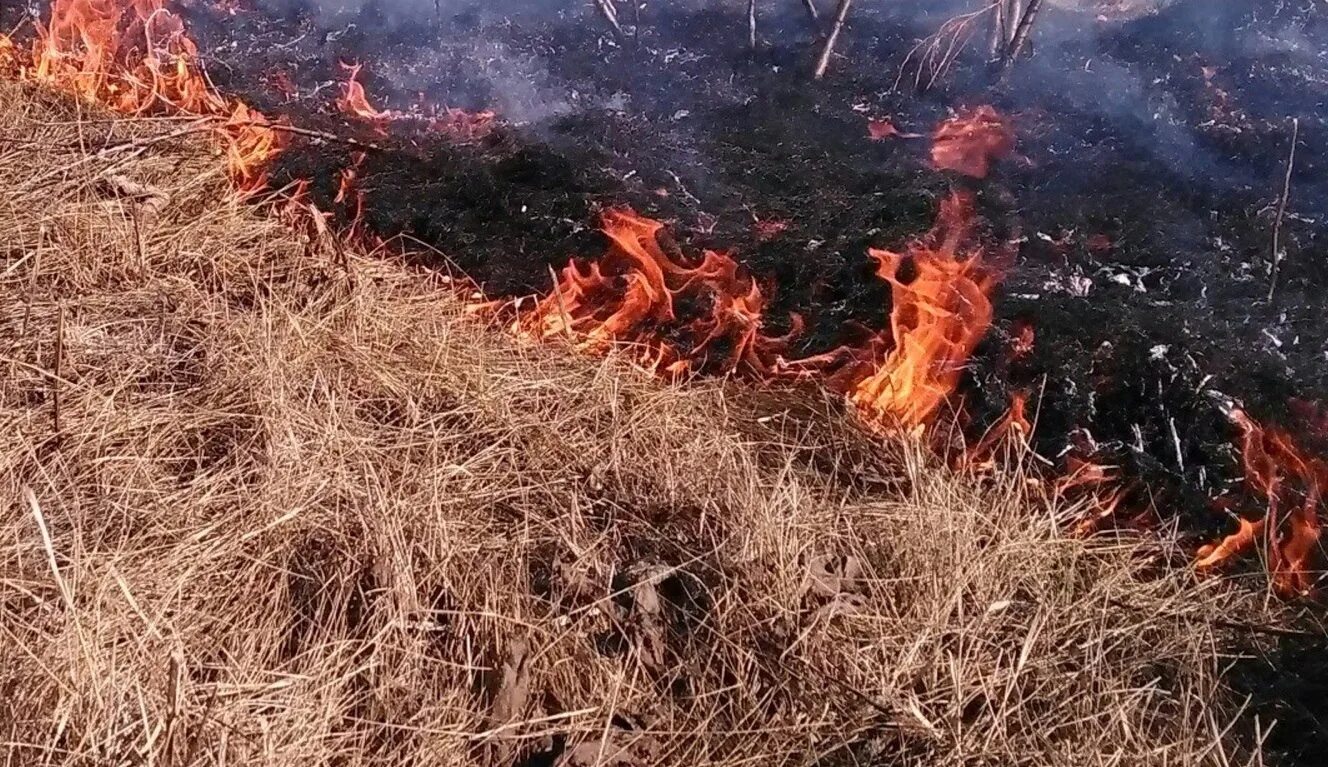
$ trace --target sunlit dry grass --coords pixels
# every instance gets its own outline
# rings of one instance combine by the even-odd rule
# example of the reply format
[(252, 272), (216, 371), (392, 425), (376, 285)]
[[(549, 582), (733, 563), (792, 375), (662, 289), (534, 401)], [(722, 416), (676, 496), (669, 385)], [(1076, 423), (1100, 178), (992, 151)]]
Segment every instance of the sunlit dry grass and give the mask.
[(909, 447), (875, 444), (807, 394), (756, 393), (710, 383), (671, 389), (619, 366), (522, 346), (467, 319), (448, 286), (434, 276), (295, 234), (231, 197), (217, 158), (190, 136), (104, 152), (116, 142), (179, 131), (180, 123), (103, 123), (4, 85), (0, 121), (17, 141), (0, 145), (0, 664), (0, 737), (13, 765), (769, 765), (774, 764), (1215, 765), (1252, 763), (1248, 725), (1219, 677), (1236, 637), (1211, 619), (1245, 610), (1235, 590), (1165, 567), (1167, 543), (1068, 540), (1057, 532), (1068, 512), (1029, 497), (1019, 475), (981, 482), (952, 474)]

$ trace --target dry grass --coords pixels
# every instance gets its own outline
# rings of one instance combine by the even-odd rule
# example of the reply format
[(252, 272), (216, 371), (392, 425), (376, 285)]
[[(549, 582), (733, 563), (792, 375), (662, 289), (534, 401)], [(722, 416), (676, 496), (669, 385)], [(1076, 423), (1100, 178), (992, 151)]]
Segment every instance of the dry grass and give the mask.
[[(349, 275), (325, 243), (309, 243), (228, 196), (217, 158), (189, 137), (159, 142), (131, 162), (70, 147), (173, 131), (179, 124), (76, 121), (69, 106), (0, 85), (0, 124), (27, 143), (0, 145), (0, 737), (14, 765), (353, 765), (1238, 764), (1252, 758), (1223, 733), (1240, 712), (1218, 675), (1232, 640), (1207, 619), (1239, 609), (1235, 590), (1156, 565), (1168, 552), (1139, 542), (1069, 540), (1056, 533), (1060, 510), (1026, 497), (1017, 475), (983, 485), (949, 473), (906, 448), (874, 445), (832, 415), (792, 416), (819, 406), (715, 384), (670, 389), (617, 366), (520, 346), (467, 320), (444, 284), (385, 259), (348, 255)], [(155, 201), (126, 198), (124, 179), (159, 193)]]

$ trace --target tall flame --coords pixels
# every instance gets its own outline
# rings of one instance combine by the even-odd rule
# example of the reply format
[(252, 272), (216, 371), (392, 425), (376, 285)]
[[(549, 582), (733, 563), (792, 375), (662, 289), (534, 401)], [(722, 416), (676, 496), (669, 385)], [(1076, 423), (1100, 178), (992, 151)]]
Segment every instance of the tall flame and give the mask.
[(893, 303), (889, 324), (894, 346), (880, 367), (851, 388), (850, 398), (870, 422), (888, 427), (915, 427), (925, 424), (956, 388), (968, 360), (992, 322), (993, 312), (990, 294), (997, 281), (991, 263), (973, 243), (975, 217), (972, 197), (957, 191), (943, 201), (935, 228), (927, 235), (909, 244), (903, 253), (872, 249), (869, 254), (877, 261), (877, 275), (891, 283)]

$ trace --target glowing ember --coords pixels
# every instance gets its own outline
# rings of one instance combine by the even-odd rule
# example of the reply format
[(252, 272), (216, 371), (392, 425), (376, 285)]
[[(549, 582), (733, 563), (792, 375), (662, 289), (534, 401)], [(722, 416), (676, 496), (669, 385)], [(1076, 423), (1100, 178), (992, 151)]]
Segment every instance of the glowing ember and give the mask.
[[(1312, 570), (1321, 532), (1318, 511), (1323, 488), (1328, 481), (1328, 466), (1319, 460), (1307, 457), (1285, 432), (1261, 426), (1241, 410), (1230, 415), (1241, 431), (1241, 452), (1246, 484), (1251, 492), (1266, 499), (1267, 510), (1263, 518), (1253, 521), (1238, 517), (1238, 530), (1215, 544), (1206, 545), (1199, 550), (1196, 566), (1202, 569), (1213, 568), (1250, 550), (1263, 538), (1267, 547), (1267, 561), (1275, 589), (1285, 596), (1304, 595), (1314, 590), (1316, 577)], [(1292, 509), (1283, 518), (1282, 509)]]
[(372, 121), (382, 121), (391, 118), (390, 112), (377, 110), (369, 103), (364, 86), (358, 79), (362, 68), (361, 64), (347, 64), (342, 61), (341, 66), (347, 73), (347, 81), (342, 84), (342, 93), (337, 102), (337, 108), (343, 112), (360, 118)]
[(716, 372), (770, 372), (777, 356), (786, 349), (789, 337), (770, 337), (762, 331), (765, 298), (756, 283), (741, 272), (737, 263), (727, 254), (705, 250), (699, 264), (691, 267), (665, 253), (658, 238), (664, 225), (626, 210), (613, 210), (604, 216), (604, 231), (612, 243), (609, 253), (600, 261), (583, 266), (575, 261), (563, 269), (552, 294), (539, 301), (532, 314), (518, 319), (518, 332), (524, 337), (542, 339), (566, 337), (579, 349), (602, 354), (616, 344), (634, 344), (638, 363), (652, 372), (676, 376), (701, 368)]
[(934, 132), (931, 158), (934, 165), (939, 169), (952, 171), (976, 178), (985, 178), (993, 162), (1009, 155), (1013, 150), (1015, 142), (1014, 133), (1002, 116), (991, 106), (983, 105), (941, 123)]
[(775, 239), (785, 232), (789, 226), (789, 221), (781, 219), (770, 218), (755, 220), (752, 225), (752, 231), (757, 240), (764, 242)]
[(444, 134), (454, 141), (464, 143), (480, 140), (491, 133), (496, 123), (496, 114), (491, 111), (472, 112), (454, 108), (444, 108), (426, 119), (428, 130)]
[(878, 141), (901, 135), (900, 132), (892, 122), (886, 118), (877, 118), (869, 121), (868, 126), (868, 135), (871, 140)]
[(975, 216), (971, 197), (956, 192), (942, 203), (937, 224), (929, 234), (909, 244), (903, 253), (871, 249), (870, 254), (878, 263), (877, 274), (891, 284), (893, 303), (890, 322), (894, 347), (878, 369), (851, 389), (850, 397), (868, 421), (888, 428), (924, 425), (956, 388), (967, 361), (989, 327), (994, 313), (989, 295), (996, 282), (991, 262), (974, 243)]
[(1016, 323), (1013, 329), (1010, 356), (1012, 360), (1016, 360), (1025, 358), (1032, 354), (1035, 348), (1036, 338), (1036, 332), (1034, 326), (1030, 323), (1021, 321)]

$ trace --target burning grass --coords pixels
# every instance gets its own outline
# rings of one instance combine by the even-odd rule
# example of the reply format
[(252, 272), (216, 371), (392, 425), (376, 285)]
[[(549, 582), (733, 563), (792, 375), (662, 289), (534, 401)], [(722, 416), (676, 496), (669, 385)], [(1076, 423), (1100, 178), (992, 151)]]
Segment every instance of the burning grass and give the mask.
[[(1083, 511), (1034, 501), (1017, 471), (980, 480), (952, 473), (906, 445), (883, 445), (816, 402), (711, 383), (672, 388), (636, 373), (620, 359), (573, 359), (475, 324), (449, 285), (386, 259), (352, 253), (321, 233), (301, 237), (243, 204), (228, 182), (224, 158), (197, 136), (169, 138), (175, 122), (80, 115), (82, 107), (0, 83), (0, 122), (25, 140), (0, 146), (0, 332), (4, 374), (0, 388), (0, 612), (0, 728), (15, 763), (302, 764), (973, 764), (1232, 764), (1245, 762), (1248, 728), (1219, 672), (1252, 635), (1230, 627), (1255, 613), (1237, 588), (1188, 574), (1166, 542), (1065, 538), (1056, 531)], [(82, 148), (131, 140), (146, 148), (132, 157)]]

